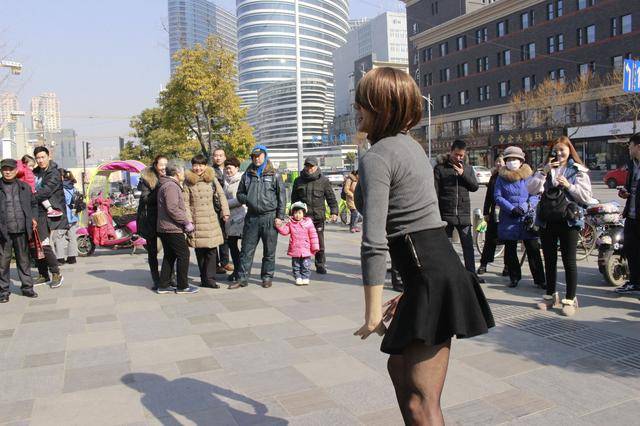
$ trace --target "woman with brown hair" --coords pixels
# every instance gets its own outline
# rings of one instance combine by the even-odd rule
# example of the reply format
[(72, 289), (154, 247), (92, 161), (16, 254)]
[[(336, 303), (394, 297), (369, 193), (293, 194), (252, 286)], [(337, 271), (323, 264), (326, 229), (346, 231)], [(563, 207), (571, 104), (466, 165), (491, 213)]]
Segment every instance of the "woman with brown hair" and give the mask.
[[(583, 217), (576, 208), (589, 204), (592, 199), (592, 190), (587, 168), (583, 164), (569, 138), (564, 135), (550, 143), (551, 150), (548, 163), (531, 178), (527, 186), (528, 192), (533, 195), (542, 194), (536, 218), (540, 231), (546, 274), (546, 293), (537, 307), (542, 310), (554, 308), (561, 309), (561, 313), (566, 316), (574, 315), (578, 307), (576, 295), (577, 283), (577, 268), (576, 255), (579, 232), (584, 225)], [(561, 300), (556, 289), (557, 263), (557, 248), (559, 240), (563, 265), (565, 270), (566, 292), (565, 298)]]
[[(380, 349), (389, 355), (388, 368), (405, 424), (444, 424), (439, 400), (446, 376), (452, 336), (463, 338), (486, 333), (494, 324), (490, 310), (475, 275), (464, 268), (445, 233), (445, 223), (441, 220), (435, 188), (433, 170), (423, 148), (406, 133), (421, 121), (423, 106), (420, 91), (409, 75), (396, 69), (383, 67), (368, 72), (358, 84), (355, 100), (358, 130), (367, 134), (372, 147), (360, 160), (358, 185), (355, 196), (356, 206), (363, 215), (363, 229), (361, 255), (365, 300), (365, 324), (354, 333), (364, 339), (372, 333), (385, 334), (383, 319), (392, 319)], [(385, 279), (387, 250), (404, 281), (404, 293), (386, 304), (390, 308), (382, 315), (382, 290)]]

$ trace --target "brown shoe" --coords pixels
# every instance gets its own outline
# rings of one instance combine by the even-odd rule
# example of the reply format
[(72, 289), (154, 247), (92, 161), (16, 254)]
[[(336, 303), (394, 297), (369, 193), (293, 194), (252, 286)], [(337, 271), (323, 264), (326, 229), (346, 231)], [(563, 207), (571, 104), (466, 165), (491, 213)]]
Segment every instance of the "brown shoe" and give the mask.
[(216, 274), (226, 274), (227, 270), (225, 267), (220, 266), (216, 268)]
[(241, 286), (239, 282), (235, 282), (233, 283), (228, 286), (228, 289), (237, 289), (241, 287)]
[(262, 282), (262, 287), (265, 288), (270, 288), (272, 286), (272, 282), (271, 280), (267, 280)]
[(234, 270), (234, 266), (230, 263), (229, 263), (225, 265), (224, 268), (227, 272), (233, 272)]

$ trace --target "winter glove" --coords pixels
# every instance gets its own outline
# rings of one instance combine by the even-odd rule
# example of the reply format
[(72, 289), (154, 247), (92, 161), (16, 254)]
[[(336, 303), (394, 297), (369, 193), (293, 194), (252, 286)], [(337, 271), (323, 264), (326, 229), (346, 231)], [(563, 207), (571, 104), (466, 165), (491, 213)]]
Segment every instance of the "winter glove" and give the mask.
[(192, 222), (188, 222), (185, 226), (184, 231), (189, 234), (193, 232), (195, 228)]
[(510, 213), (512, 217), (516, 218), (524, 216), (525, 214), (524, 210), (520, 207), (519, 206), (514, 208), (513, 208)]

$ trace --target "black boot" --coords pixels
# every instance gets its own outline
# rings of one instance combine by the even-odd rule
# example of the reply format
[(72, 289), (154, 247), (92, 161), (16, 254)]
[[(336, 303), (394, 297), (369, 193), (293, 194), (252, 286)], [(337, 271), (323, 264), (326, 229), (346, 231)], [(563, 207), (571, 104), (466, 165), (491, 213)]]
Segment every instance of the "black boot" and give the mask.
[(477, 271), (477, 275), (481, 275), (485, 273), (486, 273), (486, 265), (481, 264)]

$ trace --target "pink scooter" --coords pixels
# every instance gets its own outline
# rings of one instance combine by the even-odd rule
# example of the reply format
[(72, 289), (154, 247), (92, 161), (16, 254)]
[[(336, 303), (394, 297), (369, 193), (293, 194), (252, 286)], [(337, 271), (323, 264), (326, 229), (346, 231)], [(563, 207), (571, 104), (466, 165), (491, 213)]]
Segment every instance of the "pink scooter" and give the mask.
[(119, 217), (113, 218), (110, 212), (111, 200), (107, 198), (103, 198), (100, 193), (98, 197), (91, 201), (87, 207), (87, 212), (89, 216), (89, 223), (88, 227), (81, 227), (76, 231), (77, 238), (78, 250), (81, 256), (88, 256), (92, 255), (97, 247), (102, 247), (114, 249), (125, 248), (132, 248), (132, 254), (134, 254), (136, 249), (146, 245), (146, 240), (137, 234), (137, 228), (136, 215), (132, 214), (124, 215)]

